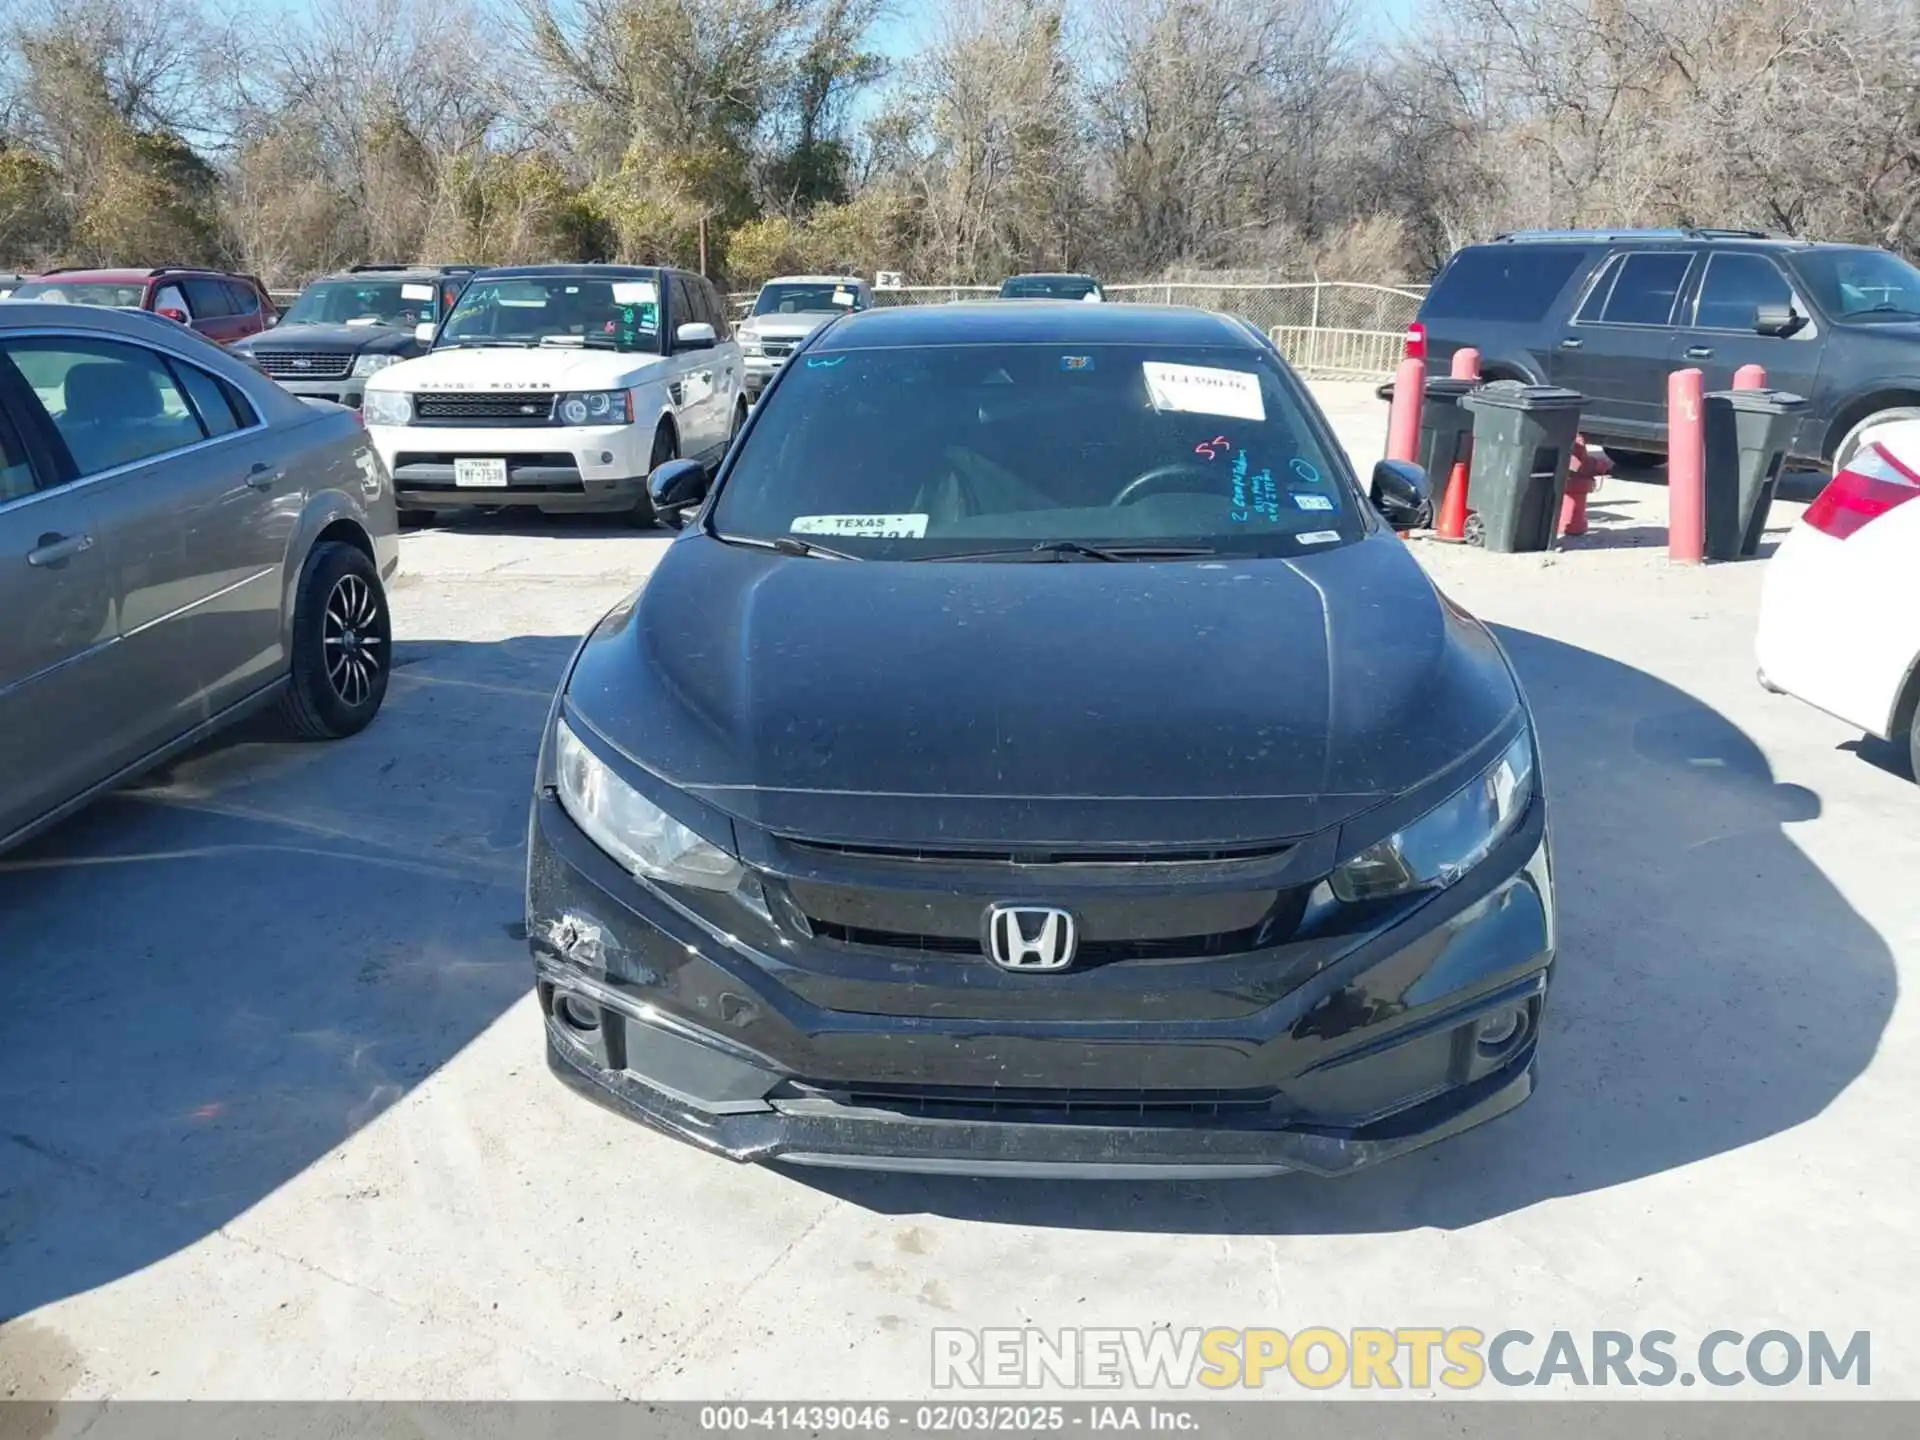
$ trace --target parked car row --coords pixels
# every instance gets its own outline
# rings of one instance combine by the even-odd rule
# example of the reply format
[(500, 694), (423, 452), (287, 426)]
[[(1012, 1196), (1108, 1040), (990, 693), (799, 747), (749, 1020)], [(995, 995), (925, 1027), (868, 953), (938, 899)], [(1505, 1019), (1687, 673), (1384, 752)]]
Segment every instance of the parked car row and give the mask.
[(228, 344), (256, 335), (278, 323), (279, 314), (263, 283), (257, 277), (181, 267), (105, 269), (57, 269), (17, 284), (6, 298), (152, 312), (187, 327), (209, 339)]

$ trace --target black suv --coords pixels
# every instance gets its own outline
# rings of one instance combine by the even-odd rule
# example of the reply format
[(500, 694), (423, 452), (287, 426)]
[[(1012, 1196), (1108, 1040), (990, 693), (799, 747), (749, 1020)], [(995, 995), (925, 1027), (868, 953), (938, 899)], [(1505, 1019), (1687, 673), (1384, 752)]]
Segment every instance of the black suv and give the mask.
[(271, 331), (232, 346), (293, 394), (360, 407), (367, 377), (389, 365), (427, 353), (440, 319), (448, 313), (477, 266), (362, 265), (309, 283)]
[(1419, 312), (1434, 363), (1443, 364), (1462, 346), (1480, 349), (1484, 376), (1558, 384), (1588, 396), (1582, 428), (1622, 460), (1657, 463), (1666, 449), (1666, 379), (1676, 368), (1699, 367), (1708, 391), (1730, 388), (1739, 366), (1764, 366), (1770, 387), (1803, 395), (1809, 402), (1793, 441), (1795, 458), (1823, 464), (1844, 457), (1869, 418), (1920, 417), (1920, 270), (1882, 249), (1770, 237), (1755, 230), (1676, 230), (1519, 232), (1460, 250), (1442, 268)]

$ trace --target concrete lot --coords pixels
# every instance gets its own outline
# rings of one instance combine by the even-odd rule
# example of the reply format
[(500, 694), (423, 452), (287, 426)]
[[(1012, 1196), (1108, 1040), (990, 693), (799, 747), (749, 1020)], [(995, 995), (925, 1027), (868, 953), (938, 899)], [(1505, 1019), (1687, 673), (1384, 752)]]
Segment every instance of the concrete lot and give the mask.
[[(1595, 501), (1596, 534), (1549, 558), (1416, 546), (1448, 592), (1500, 627), (1537, 705), (1557, 822), (1564, 916), (1561, 968), (1536, 1098), (1490, 1128), (1345, 1182), (1098, 1185), (804, 1176), (711, 1160), (579, 1101), (545, 1073), (520, 922), (520, 849), (536, 730), (574, 636), (629, 588), (665, 543), (596, 521), (476, 525), (408, 537), (394, 605), (404, 644), (387, 712), (362, 738), (329, 748), (245, 738), (201, 754), (0, 864), (0, 1319), (0, 1397), (903, 1397), (928, 1390), (931, 1327), (1124, 1324), (1622, 1329), (1873, 1332), (1873, 1394), (1920, 1396), (1913, 1199), (1920, 1190), (1920, 1029), (1900, 987), (1920, 966), (1920, 793), (1846, 726), (1755, 686), (1750, 644), (1764, 564), (1668, 569), (1660, 487), (1612, 481)], [(1364, 386), (1322, 389), (1357, 459), (1376, 457), (1385, 417)]]

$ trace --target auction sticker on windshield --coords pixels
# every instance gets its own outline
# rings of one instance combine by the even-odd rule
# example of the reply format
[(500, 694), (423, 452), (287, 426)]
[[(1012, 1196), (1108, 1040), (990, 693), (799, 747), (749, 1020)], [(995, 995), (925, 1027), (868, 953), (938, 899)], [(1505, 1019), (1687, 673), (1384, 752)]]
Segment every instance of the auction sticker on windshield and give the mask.
[(632, 305), (637, 306), (657, 304), (659, 296), (655, 284), (650, 281), (615, 281), (611, 286), (614, 304), (623, 306)]
[(790, 527), (791, 532), (797, 534), (825, 534), (877, 538), (924, 538), (929, 518), (927, 514), (901, 514), (897, 515), (816, 515), (795, 517)]
[(414, 300), (431, 301), (434, 297), (434, 291), (432, 285), (422, 284), (403, 284), (400, 292), (403, 299)]
[(1188, 412), (1260, 421), (1266, 419), (1258, 375), (1238, 370), (1157, 362), (1143, 362), (1142, 367), (1153, 409), (1162, 412)]

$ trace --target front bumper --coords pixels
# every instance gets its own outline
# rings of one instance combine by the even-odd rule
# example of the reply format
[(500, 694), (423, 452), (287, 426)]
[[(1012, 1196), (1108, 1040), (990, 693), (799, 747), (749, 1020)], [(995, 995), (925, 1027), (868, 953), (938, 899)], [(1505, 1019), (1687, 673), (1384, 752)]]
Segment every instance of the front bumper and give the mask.
[[(1245, 1176), (1299, 1170), (1332, 1176), (1424, 1146), (1495, 1118), (1528, 1098), (1555, 951), (1552, 884), (1544, 802), (1536, 798), (1525, 823), (1466, 879), (1374, 933), (1261, 1008), (1226, 1018), (1150, 1022), (1016, 1020), (835, 1011), (803, 1000), (778, 977), (793, 961), (758, 954), (660, 893), (628, 879), (543, 795), (530, 824), (528, 926), (552, 1069), (586, 1096), (732, 1160), (939, 1173), (1116, 1177)], [(1510, 1041), (1485, 1043), (1480, 1025), (1522, 1017)]]
[(326, 401), (358, 409), (362, 403), (366, 381), (365, 377), (324, 380), (302, 380), (275, 376), (276, 383), (295, 396)]
[[(392, 478), (401, 509), (447, 509), (476, 506), (532, 506), (555, 512), (606, 512), (630, 510), (645, 494), (653, 434), (652, 427), (638, 423), (616, 426), (368, 426), (368, 430)], [(456, 482), (456, 459), (504, 459), (509, 483), (504, 487), (462, 486)]]
[(785, 362), (785, 356), (748, 355), (743, 358), (743, 385), (750, 401), (758, 397), (759, 393), (768, 385)]

